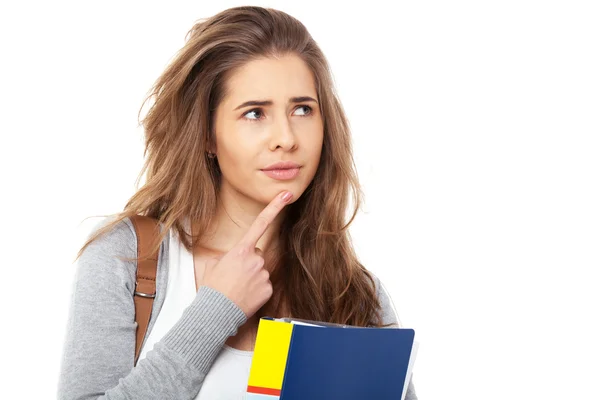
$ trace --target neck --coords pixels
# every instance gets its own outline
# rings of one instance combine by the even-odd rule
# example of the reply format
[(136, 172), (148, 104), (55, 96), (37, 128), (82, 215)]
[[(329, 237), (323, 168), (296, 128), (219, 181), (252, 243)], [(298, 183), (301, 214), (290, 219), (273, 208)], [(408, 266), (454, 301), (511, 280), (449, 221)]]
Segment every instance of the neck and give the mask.
[[(263, 204), (240, 193), (227, 186), (223, 185), (217, 202), (218, 204), (215, 216), (213, 217), (209, 227), (200, 240), (201, 247), (220, 253), (226, 253), (238, 243), (243, 237), (267, 204)], [(266, 254), (277, 249), (279, 234), (285, 211), (285, 208), (269, 226), (264, 234), (259, 240), (255, 246), (259, 248)]]

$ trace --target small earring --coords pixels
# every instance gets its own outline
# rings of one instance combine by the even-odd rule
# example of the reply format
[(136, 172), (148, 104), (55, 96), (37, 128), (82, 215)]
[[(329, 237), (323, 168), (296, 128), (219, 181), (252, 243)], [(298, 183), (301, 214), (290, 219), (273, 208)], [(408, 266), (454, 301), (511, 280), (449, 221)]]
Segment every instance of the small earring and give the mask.
[(208, 157), (211, 158), (215, 158), (216, 154), (214, 153), (208, 152)]

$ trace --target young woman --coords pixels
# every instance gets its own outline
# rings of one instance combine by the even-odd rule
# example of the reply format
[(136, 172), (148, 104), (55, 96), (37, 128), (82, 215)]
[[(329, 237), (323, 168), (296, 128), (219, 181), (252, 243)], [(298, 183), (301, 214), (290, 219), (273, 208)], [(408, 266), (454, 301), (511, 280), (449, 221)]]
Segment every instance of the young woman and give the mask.
[[(78, 254), (78, 266), (61, 369), (59, 399), (239, 399), (244, 398), (258, 323), (261, 316), (285, 316), (361, 326), (398, 326), (392, 304), (380, 282), (359, 263), (347, 231), (361, 204), (361, 191), (355, 174), (348, 122), (334, 90), (327, 60), (302, 24), (284, 12), (256, 7), (231, 8), (193, 26), (183, 49), (157, 81), (149, 98), (155, 100), (143, 122), (146, 135), (146, 183), (128, 202), (123, 211), (97, 228)], [(136, 330), (134, 302), (137, 238), (130, 218), (138, 214), (158, 219), (162, 229), (153, 248), (159, 250), (155, 302), (138, 364), (133, 360)], [(354, 212), (349, 221), (345, 221), (350, 189), (354, 199)], [(417, 399), (411, 382), (406, 399)]]

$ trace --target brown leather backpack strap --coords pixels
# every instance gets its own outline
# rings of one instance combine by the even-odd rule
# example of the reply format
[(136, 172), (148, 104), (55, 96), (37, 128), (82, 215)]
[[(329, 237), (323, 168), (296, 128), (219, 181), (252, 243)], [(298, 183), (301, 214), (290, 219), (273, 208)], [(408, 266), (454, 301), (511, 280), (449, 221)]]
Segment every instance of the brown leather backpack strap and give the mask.
[[(156, 280), (158, 257), (158, 250), (148, 258), (138, 261), (137, 270), (136, 284), (134, 296), (135, 312), (135, 317), (137, 324), (135, 354), (134, 365), (137, 364), (144, 338), (149, 324), (153, 303), (156, 293)], [(157, 220), (145, 216), (137, 215), (130, 218), (135, 228), (137, 236), (137, 257), (148, 254), (152, 240), (159, 234), (159, 224)]]

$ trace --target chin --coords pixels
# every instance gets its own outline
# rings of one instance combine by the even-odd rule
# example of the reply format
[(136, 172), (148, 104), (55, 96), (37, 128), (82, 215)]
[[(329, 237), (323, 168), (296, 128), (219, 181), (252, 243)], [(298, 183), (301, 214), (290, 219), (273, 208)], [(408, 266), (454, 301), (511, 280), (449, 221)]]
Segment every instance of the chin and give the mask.
[(269, 203), (278, 195), (285, 190), (290, 191), (293, 195), (292, 199), (287, 203), (288, 205), (293, 203), (301, 196), (304, 191), (299, 184), (289, 183), (290, 182), (282, 184), (282, 183), (271, 185), (268, 187), (265, 185), (258, 185), (259, 191), (256, 195), (257, 195), (256, 199), (265, 204), (265, 205)]

